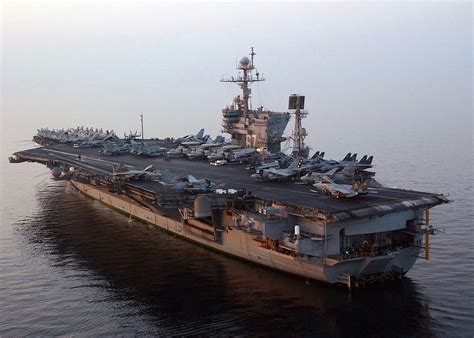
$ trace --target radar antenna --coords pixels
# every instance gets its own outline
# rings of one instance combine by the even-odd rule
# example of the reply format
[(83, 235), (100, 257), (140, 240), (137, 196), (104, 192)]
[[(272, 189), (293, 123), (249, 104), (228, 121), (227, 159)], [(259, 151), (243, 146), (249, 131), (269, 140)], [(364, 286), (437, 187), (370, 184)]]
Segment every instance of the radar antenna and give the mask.
[(251, 50), (249, 54), (250, 59), (245, 56), (241, 58), (237, 67), (240, 72), (237, 78), (232, 77), (230, 78), (225, 78), (221, 79), (221, 82), (230, 82), (235, 83), (239, 85), (243, 92), (243, 98), (237, 97), (238, 102), (237, 102), (239, 106), (242, 106), (244, 112), (247, 113), (249, 110), (249, 100), (251, 96), (251, 89), (249, 88), (250, 84), (254, 82), (265, 81), (265, 79), (256, 71), (255, 77), (252, 71), (256, 70), (254, 63), (254, 57), (256, 54), (254, 51), (254, 47), (251, 47)]

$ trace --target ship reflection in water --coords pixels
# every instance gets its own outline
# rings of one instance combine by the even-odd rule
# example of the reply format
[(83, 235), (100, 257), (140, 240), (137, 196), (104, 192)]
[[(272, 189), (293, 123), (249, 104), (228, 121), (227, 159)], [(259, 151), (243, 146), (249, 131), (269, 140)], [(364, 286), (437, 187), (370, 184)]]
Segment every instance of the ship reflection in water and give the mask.
[[(428, 308), (428, 301), (418, 290), (417, 284), (406, 278), (399, 284), (353, 292), (314, 282), (310, 286), (302, 279), (240, 261), (205, 249), (122, 215), (97, 202), (83, 196), (65, 182), (52, 182), (48, 181), (37, 192), (38, 211), (13, 226), (31, 254), (31, 265), (41, 256), (48, 266), (28, 267), (27, 271), (36, 271), (33, 279), (20, 286), (28, 289), (28, 307), (22, 307), (21, 300), (16, 304), (10, 304), (10, 314), (18, 325), (3, 333), (9, 335), (40, 334), (55, 335), (79, 333), (84, 334), (146, 334), (179, 335), (199, 334), (260, 335), (301, 334), (327, 336), (378, 335), (431, 336), (433, 323)], [(31, 288), (38, 288), (38, 292), (31, 292)]]

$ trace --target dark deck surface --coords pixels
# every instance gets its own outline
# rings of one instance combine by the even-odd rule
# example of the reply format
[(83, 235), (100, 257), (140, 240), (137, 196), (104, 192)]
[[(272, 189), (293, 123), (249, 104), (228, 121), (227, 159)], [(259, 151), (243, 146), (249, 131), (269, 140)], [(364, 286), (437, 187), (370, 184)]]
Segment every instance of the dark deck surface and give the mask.
[[(45, 160), (58, 160), (99, 175), (111, 175), (113, 164), (124, 163), (132, 169), (143, 169), (152, 163), (157, 170), (166, 169), (178, 177), (192, 175), (198, 178), (206, 177), (224, 189), (239, 189), (243, 188), (260, 198), (278, 201), (288, 204), (308, 207), (324, 211), (337, 216), (341, 219), (356, 217), (365, 217), (391, 209), (409, 209), (415, 207), (430, 207), (445, 202), (444, 196), (428, 193), (388, 188), (370, 188), (368, 194), (346, 199), (335, 199), (320, 193), (313, 192), (314, 188), (309, 185), (296, 184), (292, 182), (262, 182), (254, 180), (250, 176), (251, 172), (245, 169), (244, 165), (229, 165), (214, 167), (204, 160), (194, 161), (182, 159), (174, 159), (167, 161), (162, 158), (148, 158), (131, 155), (106, 156), (100, 155), (97, 148), (88, 148), (76, 149), (68, 145), (56, 145), (32, 149), (16, 153), (17, 156), (23, 159), (41, 162)], [(131, 184), (159, 193), (163, 193), (163, 185), (152, 181), (136, 181)], [(82, 160), (77, 160), (80, 153)]]

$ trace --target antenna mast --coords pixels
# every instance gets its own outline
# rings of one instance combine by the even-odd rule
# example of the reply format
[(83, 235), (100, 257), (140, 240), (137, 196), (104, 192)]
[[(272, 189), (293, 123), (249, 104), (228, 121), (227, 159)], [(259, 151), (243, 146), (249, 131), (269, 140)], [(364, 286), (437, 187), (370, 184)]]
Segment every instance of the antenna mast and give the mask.
[(305, 128), (302, 127), (302, 118), (307, 117), (308, 113), (304, 110), (304, 104), (305, 96), (294, 94), (289, 97), (289, 110), (294, 110), (295, 124), (294, 129), (292, 133), (291, 139), (293, 140), (293, 149), (292, 154), (295, 156), (307, 156), (306, 152), (306, 148), (304, 142), (305, 138), (307, 135)]
[(255, 69), (254, 65), (254, 57), (256, 54), (254, 51), (254, 47), (251, 47), (251, 50), (249, 54), (250, 59), (245, 56), (241, 58), (238, 64), (237, 68), (240, 72), (237, 78), (231, 77), (232, 78), (221, 79), (221, 82), (230, 82), (238, 84), (241, 89), (243, 93), (242, 98), (237, 97), (239, 107), (246, 113), (249, 111), (249, 102), (251, 95), (251, 90), (249, 87), (252, 82), (266, 81), (257, 71), (254, 77), (253, 72)]

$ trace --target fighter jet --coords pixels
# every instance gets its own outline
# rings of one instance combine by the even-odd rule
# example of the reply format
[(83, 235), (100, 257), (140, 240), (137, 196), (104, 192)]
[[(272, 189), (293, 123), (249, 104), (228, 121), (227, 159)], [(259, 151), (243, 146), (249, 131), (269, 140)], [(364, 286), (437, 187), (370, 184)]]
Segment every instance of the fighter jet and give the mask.
[(192, 150), (186, 154), (185, 155), (188, 159), (192, 160), (203, 159), (205, 155), (204, 156), (204, 151), (201, 149), (194, 149)]
[(132, 140), (131, 145), (132, 148), (129, 153), (140, 156), (153, 157), (162, 156), (169, 150), (166, 148), (155, 145), (149, 145), (145, 143)]
[[(323, 176), (321, 181), (312, 185), (319, 190), (324, 192), (328, 195), (332, 197), (339, 198), (351, 198), (363, 194), (367, 194), (368, 192), (367, 190), (368, 184), (367, 182), (355, 183), (351, 185), (343, 184), (337, 184), (327, 176)], [(316, 192), (313, 189), (312, 192)]]
[(360, 169), (364, 169), (371, 168), (372, 166), (373, 156), (364, 155), (362, 159), (356, 164), (356, 167)]
[(311, 160), (320, 159), (322, 160), (324, 158), (325, 152), (316, 151), (311, 158)]
[(163, 147), (157, 146), (146, 146), (146, 144), (140, 155), (149, 157), (164, 156), (168, 150), (168, 149)]
[(303, 157), (297, 157), (290, 164), (287, 168), (278, 168), (272, 167), (265, 169), (260, 170), (251, 176), (253, 178), (259, 180), (274, 180), (276, 181), (287, 180), (296, 176), (303, 173), (303, 174), (309, 171), (313, 168), (313, 164), (308, 160)]
[(242, 149), (242, 146), (236, 145), (223, 145), (223, 146), (216, 148), (212, 149), (207, 156), (208, 161), (214, 161), (218, 160), (227, 159), (230, 154), (234, 151), (241, 149)]
[(321, 177), (325, 176), (328, 177), (337, 183), (345, 183), (354, 181), (357, 167), (357, 162), (350, 162), (345, 165), (337, 166), (332, 167), (332, 168), (325, 172), (315, 171), (310, 172), (301, 178), (301, 182), (308, 184), (312, 184), (321, 180)]
[(127, 142), (128, 141), (134, 140), (141, 137), (141, 134), (136, 131), (135, 130), (135, 134), (134, 132), (133, 134), (131, 130), (128, 135), (125, 132), (124, 134), (124, 138)]
[(210, 189), (215, 186), (215, 183), (206, 178), (198, 179), (192, 175), (188, 175), (187, 177), (186, 175), (187, 186), (186, 190), (189, 191), (206, 191)]
[(103, 145), (103, 149), (99, 151), (100, 154), (105, 156), (118, 155), (122, 154), (129, 153), (131, 149), (131, 145), (130, 144), (118, 145), (117, 143), (113, 142), (105, 142)]
[(320, 181), (322, 176), (326, 176), (331, 178), (339, 169), (338, 167), (330, 169), (330, 170), (323, 173), (317, 172), (309, 172), (305, 175), (300, 178), (301, 182), (305, 183), (306, 184), (313, 184), (316, 182)]
[(185, 147), (179, 146), (166, 152), (166, 156), (169, 157), (182, 157), (183, 155), (183, 148)]
[(281, 164), (277, 161), (279, 160), (273, 160), (275, 161), (263, 162), (259, 163), (255, 168), (256, 172), (259, 172), (260, 170), (272, 168), (278, 168), (280, 165)]
[(77, 145), (76, 147), (87, 147), (94, 144), (92, 143), (88, 144), (88, 142), (103, 141), (114, 139), (118, 139), (117, 138), (113, 131), (107, 131), (104, 133), (102, 129), (95, 129), (91, 128), (77, 127), (78, 128), (61, 129), (55, 130), (57, 129), (49, 130), (48, 128), (44, 128), (38, 129), (38, 131), (34, 138), (39, 141), (43, 140), (56, 142), (63, 143), (73, 143)]
[(220, 135), (218, 135), (213, 141), (214, 144), (224, 144), (226, 142), (224, 136)]
[(216, 142), (209, 138), (206, 144), (200, 144), (195, 147), (190, 147), (188, 151), (183, 149), (183, 153), (187, 158), (191, 160), (200, 159), (204, 158), (212, 154), (213, 151), (220, 147), (222, 147), (223, 143), (217, 143)]
[(219, 150), (211, 151), (208, 156), (207, 154), (207, 159), (211, 162), (218, 160), (222, 160), (225, 158), (224, 155), (223, 151), (220, 148)]
[(227, 157), (227, 160), (233, 162), (240, 161), (253, 156), (257, 153), (255, 148), (242, 148), (244, 149), (240, 149), (232, 150), (230, 153)]
[(165, 186), (178, 190), (184, 190), (190, 192), (201, 192), (208, 191), (214, 187), (215, 183), (206, 178), (198, 179), (190, 174), (185, 177), (179, 178), (171, 175), (168, 171), (162, 170), (160, 174), (159, 182)]
[(73, 148), (89, 148), (100, 147), (104, 145), (106, 141), (102, 140), (87, 140), (78, 143), (74, 143), (73, 146)]
[(127, 167), (123, 164), (119, 164), (117, 165), (113, 165), (112, 170), (112, 175), (116, 178), (128, 180), (144, 180), (142, 179), (154, 180), (159, 179), (160, 175), (159, 173), (155, 171), (153, 165), (148, 166), (142, 170), (132, 170)]
[(175, 143), (181, 144), (185, 142), (199, 142), (204, 143), (205, 141), (204, 139), (203, 141), (204, 135), (204, 129), (201, 129), (198, 133), (194, 135), (192, 134), (181, 137), (175, 140)]
[(200, 157), (196, 155), (203, 155), (199, 152), (196, 152), (196, 149), (204, 143), (200, 141), (187, 141), (181, 143), (175, 148), (171, 149), (166, 152), (166, 156), (169, 157), (181, 157), (186, 156), (186, 158), (189, 154), (193, 154), (190, 156), (195, 156), (191, 159), (195, 159)]
[(356, 154), (352, 155), (349, 152), (344, 159), (339, 162), (334, 160), (328, 161), (324, 160), (318, 164), (315, 165), (312, 171), (301, 178), (302, 183), (311, 184), (320, 181), (320, 176), (326, 176), (333, 180), (335, 183), (342, 184), (352, 184), (355, 182), (369, 181), (369, 179), (374, 177), (375, 173), (367, 171), (365, 170), (372, 167), (373, 156), (364, 155), (362, 159), (358, 162), (354, 159)]

